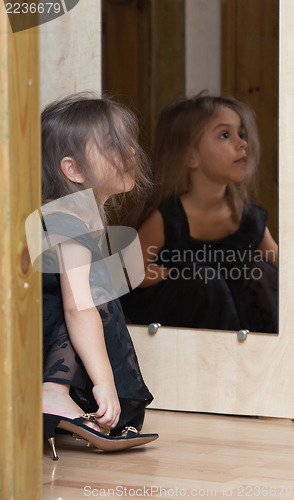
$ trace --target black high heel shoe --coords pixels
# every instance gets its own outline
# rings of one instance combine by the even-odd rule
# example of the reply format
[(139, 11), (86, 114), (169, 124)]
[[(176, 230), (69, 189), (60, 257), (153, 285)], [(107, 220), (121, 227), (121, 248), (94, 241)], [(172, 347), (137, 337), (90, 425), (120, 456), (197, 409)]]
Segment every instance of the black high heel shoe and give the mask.
[(56, 452), (55, 443), (55, 431), (57, 427), (72, 432), (74, 438), (87, 440), (87, 442), (104, 451), (117, 451), (133, 447), (144, 445), (157, 439), (160, 435), (156, 434), (141, 434), (133, 427), (126, 427), (120, 436), (112, 436), (108, 434), (104, 434), (95, 430), (84, 424), (87, 421), (92, 421), (96, 423), (95, 414), (85, 414), (77, 418), (73, 419), (57, 415), (47, 414), (43, 414), (44, 437), (49, 441), (53, 454), (53, 460), (58, 460), (59, 458)]

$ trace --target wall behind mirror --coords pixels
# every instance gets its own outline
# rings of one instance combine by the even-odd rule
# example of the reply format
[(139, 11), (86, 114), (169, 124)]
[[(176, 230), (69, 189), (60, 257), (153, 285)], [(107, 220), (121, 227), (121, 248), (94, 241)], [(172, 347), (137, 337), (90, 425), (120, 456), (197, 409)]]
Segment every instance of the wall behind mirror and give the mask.
[(139, 118), (142, 146), (149, 153), (157, 118), (162, 108), (172, 100), (185, 95), (192, 95), (204, 89), (216, 94), (223, 93), (235, 95), (244, 99), (252, 106), (256, 114), (261, 143), (260, 180), (261, 189), (255, 202), (267, 209), (269, 215), (268, 224), (274, 239), (278, 239), (278, 190), (277, 180), (278, 176), (278, 47), (279, 5), (277, 0), (176, 0), (102, 0), (102, 83), (103, 89), (117, 100), (131, 107)]

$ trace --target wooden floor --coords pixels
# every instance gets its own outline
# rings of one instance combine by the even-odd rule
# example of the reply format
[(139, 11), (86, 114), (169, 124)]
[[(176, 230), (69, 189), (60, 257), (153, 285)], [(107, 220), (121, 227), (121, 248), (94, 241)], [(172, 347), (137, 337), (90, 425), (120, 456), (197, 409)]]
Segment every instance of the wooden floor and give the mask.
[(259, 498), (294, 499), (294, 423), (289, 420), (275, 419), (263, 419), (190, 413), (147, 410), (144, 432), (157, 432), (161, 435), (158, 440), (144, 447), (116, 453), (105, 453), (93, 448), (87, 448), (83, 442), (74, 440), (69, 435), (58, 435), (56, 439), (59, 461), (53, 462), (50, 455), (49, 446), (45, 445), (44, 454), (43, 500), (78, 500), (88, 498), (126, 497), (139, 498), (145, 497), (160, 498), (234, 498)]

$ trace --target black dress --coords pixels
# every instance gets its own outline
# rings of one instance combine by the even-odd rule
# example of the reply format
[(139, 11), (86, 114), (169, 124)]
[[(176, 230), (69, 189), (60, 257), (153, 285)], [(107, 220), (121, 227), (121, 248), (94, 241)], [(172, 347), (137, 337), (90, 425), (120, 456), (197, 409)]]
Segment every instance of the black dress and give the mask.
[[(72, 397), (82, 408), (86, 412), (97, 411), (97, 405), (92, 394), (92, 384), (79, 357), (74, 350), (70, 340), (65, 321), (58, 268), (57, 255), (54, 250), (43, 253), (43, 279), (43, 382), (52, 382), (70, 385)], [(145, 407), (154, 399), (143, 381), (134, 347), (125, 323), (124, 317), (119, 300), (115, 299), (97, 306), (103, 323), (105, 340), (109, 358), (112, 368), (116, 387), (121, 406), (121, 416), (116, 429), (122, 428), (126, 425), (133, 425), (140, 429), (143, 423)], [(98, 235), (90, 232), (85, 224), (77, 217), (62, 212), (45, 216), (43, 223), (46, 238), (52, 234), (59, 234), (77, 241), (91, 250), (92, 260), (90, 275), (91, 287), (91, 291), (105, 287), (102, 281), (108, 279), (107, 266), (104, 271), (103, 276), (95, 271), (93, 263), (99, 261), (103, 262), (103, 256), (97, 244)]]
[(155, 263), (171, 269), (169, 276), (153, 286), (136, 289), (121, 299), (125, 314), (134, 324), (148, 324), (154, 321), (166, 326), (230, 330), (246, 329), (255, 332), (277, 333), (277, 268), (267, 259), (265, 260), (258, 248), (264, 236), (267, 220), (266, 210), (252, 203), (244, 210), (239, 228), (234, 234), (220, 240), (202, 241), (194, 239), (190, 236), (188, 220), (180, 198), (172, 198), (161, 204), (159, 208), (164, 221), (165, 243), (158, 256), (152, 255), (152, 246), (149, 251)]

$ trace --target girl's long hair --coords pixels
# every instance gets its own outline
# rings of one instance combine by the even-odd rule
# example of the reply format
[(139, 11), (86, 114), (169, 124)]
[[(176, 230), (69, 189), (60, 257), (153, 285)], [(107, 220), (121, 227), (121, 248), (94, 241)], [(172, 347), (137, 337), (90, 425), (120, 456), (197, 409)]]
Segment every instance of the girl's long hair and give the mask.
[(242, 182), (228, 184), (226, 193), (236, 219), (240, 219), (243, 209), (248, 204), (249, 194), (255, 195), (257, 191), (257, 168), (259, 160), (260, 148), (257, 128), (253, 111), (247, 104), (231, 96), (216, 97), (207, 95), (202, 92), (192, 98), (184, 98), (170, 104), (161, 112), (156, 128), (152, 152), (152, 178), (154, 185), (153, 190), (129, 216), (126, 223), (137, 228), (146, 220), (153, 210), (157, 209), (161, 202), (170, 197), (177, 197), (189, 191), (189, 178), (188, 157), (192, 146), (197, 147), (208, 123), (223, 107), (230, 108), (240, 116), (242, 126), (245, 131), (247, 146), (246, 174)]
[[(54, 102), (46, 107), (42, 113), (42, 197), (43, 203), (55, 200), (72, 193), (92, 187), (96, 198), (99, 204), (99, 188), (96, 184), (93, 168), (89, 161), (87, 151), (89, 144), (94, 144), (98, 150), (116, 169), (123, 179), (124, 168), (131, 169), (135, 174), (135, 185), (132, 191), (133, 195), (140, 193), (142, 188), (150, 184), (146, 156), (138, 144), (138, 125), (135, 116), (126, 108), (106, 97), (100, 98), (91, 92), (73, 94)], [(66, 156), (74, 158), (80, 171), (87, 181), (82, 185), (71, 181), (63, 173), (60, 167), (61, 161)], [(110, 203), (115, 207), (120, 206), (121, 196), (117, 195), (111, 198)], [(99, 168), (98, 164), (95, 168)]]

